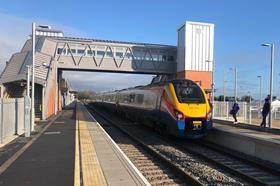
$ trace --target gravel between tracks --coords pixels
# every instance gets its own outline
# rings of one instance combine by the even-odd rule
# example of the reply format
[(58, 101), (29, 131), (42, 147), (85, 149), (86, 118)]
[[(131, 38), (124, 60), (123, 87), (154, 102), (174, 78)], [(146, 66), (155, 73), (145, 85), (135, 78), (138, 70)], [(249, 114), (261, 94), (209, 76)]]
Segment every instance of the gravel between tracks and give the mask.
[(200, 181), (205, 184), (209, 185), (244, 185), (242, 180), (229, 174), (223, 173), (223, 170), (219, 168), (192, 155), (178, 149), (170, 145), (155, 135), (147, 135), (148, 131), (143, 131), (142, 127), (137, 127), (137, 130), (135, 130), (135, 127), (125, 127), (134, 136), (140, 138), (144, 143), (149, 144), (149, 146), (155, 149), (160, 153), (173, 162), (177, 165), (181, 167), (186, 171), (197, 178)]

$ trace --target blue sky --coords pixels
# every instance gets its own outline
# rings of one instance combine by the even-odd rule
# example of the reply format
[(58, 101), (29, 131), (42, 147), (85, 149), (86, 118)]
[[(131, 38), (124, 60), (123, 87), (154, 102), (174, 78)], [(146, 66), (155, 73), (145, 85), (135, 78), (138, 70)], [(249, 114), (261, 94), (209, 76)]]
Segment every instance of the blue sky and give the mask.
[[(228, 95), (233, 95), (233, 73), (227, 69), (237, 66), (238, 71), (238, 94), (243, 95), (250, 91), (253, 96), (257, 98), (259, 90), (258, 75), (263, 75), (263, 96), (268, 93), (269, 75), (269, 63), (270, 53), (268, 48), (261, 47), (260, 44), (274, 42), (276, 46), (276, 57), (274, 85), (274, 94), (280, 96), (279, 56), (280, 34), (279, 10), (280, 1), (274, 0), (175, 0), (148, 0), (136, 1), (130, 0), (108, 1), (55, 1), (51, 0), (38, 2), (34, 0), (19, 1), (21, 0), (1, 1), (0, 10), (0, 51), (0, 62), (7, 60), (13, 52), (20, 50), (27, 36), (30, 32), (31, 22), (49, 24), (64, 31), (69, 36), (73, 36), (106, 39), (167, 44), (177, 45), (177, 29), (185, 20), (192, 21), (209, 22), (215, 24), (215, 44), (214, 53), (216, 64), (216, 84), (218, 96), (222, 91), (224, 74), (227, 74), (227, 89)], [(111, 74), (83, 73), (64, 73), (75, 89), (94, 89), (99, 90), (112, 89), (111, 84), (116, 81)], [(152, 76), (135, 75), (131, 78), (131, 82), (126, 81), (128, 75), (118, 75), (113, 76), (120, 79), (115, 88), (120, 88), (148, 82)]]

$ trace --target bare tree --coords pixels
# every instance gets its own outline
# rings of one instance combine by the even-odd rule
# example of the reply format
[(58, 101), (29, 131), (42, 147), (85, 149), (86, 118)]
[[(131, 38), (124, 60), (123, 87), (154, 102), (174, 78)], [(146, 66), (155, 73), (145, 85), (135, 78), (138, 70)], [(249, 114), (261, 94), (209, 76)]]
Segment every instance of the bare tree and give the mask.
[(80, 100), (84, 101), (92, 98), (95, 94), (95, 92), (91, 91), (79, 91), (77, 94), (77, 98)]

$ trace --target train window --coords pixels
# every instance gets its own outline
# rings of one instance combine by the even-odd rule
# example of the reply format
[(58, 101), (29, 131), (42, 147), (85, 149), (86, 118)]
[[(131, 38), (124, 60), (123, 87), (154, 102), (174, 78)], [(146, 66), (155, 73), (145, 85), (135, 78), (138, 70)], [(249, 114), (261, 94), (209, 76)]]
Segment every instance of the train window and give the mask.
[(124, 100), (125, 103), (130, 103), (130, 99), (129, 95), (125, 95)]
[(174, 86), (178, 100), (182, 103), (205, 103), (205, 99), (201, 89), (200, 89), (198, 85), (191, 81), (180, 81), (178, 82), (173, 82)]
[(135, 101), (135, 94), (130, 94), (129, 99), (129, 103), (134, 103)]
[(136, 97), (136, 101), (138, 104), (142, 104), (144, 99), (144, 95), (142, 94), (137, 94)]

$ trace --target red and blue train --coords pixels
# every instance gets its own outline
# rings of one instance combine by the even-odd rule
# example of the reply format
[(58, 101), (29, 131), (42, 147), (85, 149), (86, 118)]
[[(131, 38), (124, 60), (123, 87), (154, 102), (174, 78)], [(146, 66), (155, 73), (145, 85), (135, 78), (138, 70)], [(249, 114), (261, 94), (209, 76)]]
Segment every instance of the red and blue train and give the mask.
[(207, 135), (207, 131), (212, 128), (212, 123), (211, 108), (205, 93), (203, 89), (197, 84), (190, 80), (178, 79), (176, 80), (170, 80), (165, 82), (153, 83), (145, 86), (141, 86), (117, 91), (96, 94), (93, 100), (93, 104), (98, 104), (132, 120), (139, 121), (163, 133), (167, 133), (170, 135), (182, 138), (187, 138), (196, 139), (201, 138)]

